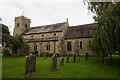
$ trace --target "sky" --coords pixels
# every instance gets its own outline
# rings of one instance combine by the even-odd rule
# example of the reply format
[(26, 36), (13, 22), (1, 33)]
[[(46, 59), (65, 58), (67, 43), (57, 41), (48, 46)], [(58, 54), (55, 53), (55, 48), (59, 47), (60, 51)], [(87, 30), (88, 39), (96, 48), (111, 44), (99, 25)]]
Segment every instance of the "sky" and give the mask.
[(94, 23), (93, 16), (95, 15), (91, 13), (90, 14), (87, 8), (87, 5), (84, 4), (82, 0), (38, 0), (20, 0), (2, 0), (0, 3), (0, 7), (1, 13), (0, 11), (0, 16), (2, 19), (2, 23), (6, 24), (9, 27), (11, 35), (13, 35), (14, 23), (14, 21), (15, 17), (23, 15), (31, 19), (31, 23), (30, 27), (32, 27), (46, 25), (57, 23), (64, 22), (66, 21), (66, 18), (68, 18), (69, 26), (81, 25), (85, 24)]

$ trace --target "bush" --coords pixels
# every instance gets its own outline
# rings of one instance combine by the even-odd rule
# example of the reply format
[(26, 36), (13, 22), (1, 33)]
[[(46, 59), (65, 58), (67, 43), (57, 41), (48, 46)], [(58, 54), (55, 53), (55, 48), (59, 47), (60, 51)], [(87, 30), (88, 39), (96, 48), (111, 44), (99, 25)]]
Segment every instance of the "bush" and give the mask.
[(67, 56), (65, 55), (67, 54), (63, 54), (63, 57)]
[(35, 52), (32, 52), (32, 55), (35, 55)]
[(41, 52), (40, 57), (43, 57), (43, 52)]
[(3, 52), (4, 56), (10, 56), (10, 54), (8, 50), (4, 50)]
[(49, 52), (47, 52), (47, 57), (49, 57)]
[(50, 56), (51, 58), (53, 54), (50, 54)]
[(38, 51), (33, 52), (36, 53), (34, 55), (38, 56)]
[(59, 54), (55, 54), (57, 55), (58, 58), (59, 56)]

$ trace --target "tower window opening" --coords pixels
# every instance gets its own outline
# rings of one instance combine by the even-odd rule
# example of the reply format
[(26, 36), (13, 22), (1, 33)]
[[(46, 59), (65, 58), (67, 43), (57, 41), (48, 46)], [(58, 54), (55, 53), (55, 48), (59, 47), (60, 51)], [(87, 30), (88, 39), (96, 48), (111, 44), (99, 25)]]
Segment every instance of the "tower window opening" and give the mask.
[(21, 26), (20, 25), (20, 23), (17, 23), (17, 27)]

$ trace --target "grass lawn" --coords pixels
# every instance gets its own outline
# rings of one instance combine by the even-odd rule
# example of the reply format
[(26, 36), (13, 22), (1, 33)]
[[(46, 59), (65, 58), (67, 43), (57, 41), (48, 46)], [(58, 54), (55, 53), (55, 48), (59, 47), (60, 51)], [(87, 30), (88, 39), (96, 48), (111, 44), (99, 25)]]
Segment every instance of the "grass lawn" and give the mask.
[[(53, 72), (51, 72), (51, 59), (52, 61), (51, 57), (47, 57), (45, 60), (43, 57), (37, 57), (36, 66), (36, 73), (33, 75), (26, 77), (27, 78), (118, 78), (118, 71), (119, 73), (118, 64), (118, 58), (120, 58), (120, 56), (113, 56), (113, 60), (111, 64), (108, 66), (105, 65), (101, 63), (101, 57), (89, 57), (89, 58), (86, 62), (85, 57), (81, 57), (80, 62), (78, 62), (78, 56), (77, 58), (77, 62), (74, 63), (73, 61), (73, 57), (70, 57), (70, 62), (68, 63), (65, 63), (64, 66), (60, 67), (60, 57), (57, 58), (58, 63), (57, 64), (57, 70)], [(25, 78), (24, 74), (25, 68), (25, 57), (19, 57), (15, 58), (9, 57), (3, 57), (2, 60), (2, 77), (5, 78)], [(66, 57), (64, 57), (65, 60), (64, 61), (66, 62)]]

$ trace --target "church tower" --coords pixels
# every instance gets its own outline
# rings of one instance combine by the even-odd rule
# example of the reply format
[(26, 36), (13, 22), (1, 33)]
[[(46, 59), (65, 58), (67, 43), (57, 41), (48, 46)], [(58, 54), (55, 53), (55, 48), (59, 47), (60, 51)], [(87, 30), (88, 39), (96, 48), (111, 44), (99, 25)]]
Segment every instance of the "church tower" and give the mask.
[(16, 37), (14, 36), (19, 35), (27, 29), (31, 28), (30, 27), (31, 20), (28, 18), (22, 15), (22, 16), (15, 17), (15, 18), (14, 22), (15, 20), (14, 29), (13, 36)]

